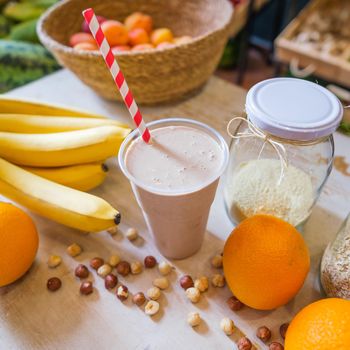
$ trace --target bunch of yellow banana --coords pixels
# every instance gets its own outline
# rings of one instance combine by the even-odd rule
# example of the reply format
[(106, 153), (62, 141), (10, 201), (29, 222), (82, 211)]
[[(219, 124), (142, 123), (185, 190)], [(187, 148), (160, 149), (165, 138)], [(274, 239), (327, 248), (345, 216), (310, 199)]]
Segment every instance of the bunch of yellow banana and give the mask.
[(101, 198), (83, 192), (98, 186), (104, 181), (108, 169), (103, 162), (108, 158), (116, 155), (121, 143), (131, 130), (127, 127), (113, 120), (107, 119), (102, 116), (39, 103), (0, 97), (0, 193), (39, 214), (71, 227), (86, 231), (95, 232), (109, 228), (120, 222), (120, 213)]

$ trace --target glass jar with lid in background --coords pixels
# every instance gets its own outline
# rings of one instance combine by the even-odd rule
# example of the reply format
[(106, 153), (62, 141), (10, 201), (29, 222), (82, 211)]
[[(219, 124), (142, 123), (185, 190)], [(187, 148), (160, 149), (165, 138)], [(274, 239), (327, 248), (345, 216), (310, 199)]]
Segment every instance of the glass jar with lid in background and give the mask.
[(291, 78), (275, 78), (258, 83), (249, 90), (246, 100), (247, 119), (234, 118), (229, 126), (229, 133), (232, 137), (229, 163), (226, 173), (224, 195), (227, 212), (233, 223), (237, 224), (247, 217), (262, 213), (276, 216), (296, 226), (302, 225), (308, 217), (331, 171), (334, 153), (334, 144), (332, 135), (341, 121), (343, 110), (339, 100), (328, 90), (312, 82)]
[(342, 225), (336, 237), (327, 247), (322, 258), (320, 272), (320, 280), (324, 291), (328, 297), (336, 297), (350, 300), (350, 213)]

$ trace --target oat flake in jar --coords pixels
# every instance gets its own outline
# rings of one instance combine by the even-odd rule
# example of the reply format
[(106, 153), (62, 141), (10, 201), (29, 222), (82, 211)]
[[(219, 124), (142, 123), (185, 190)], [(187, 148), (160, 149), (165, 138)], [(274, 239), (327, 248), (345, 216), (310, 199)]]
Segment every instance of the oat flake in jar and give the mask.
[(224, 197), (227, 211), (233, 223), (237, 224), (247, 217), (260, 213), (273, 215), (285, 220), (295, 226), (303, 224), (308, 217), (332, 169), (334, 150), (333, 133), (341, 121), (343, 110), (341, 103), (331, 92), (317, 84), (305, 80), (290, 78), (275, 78), (258, 83), (249, 90), (246, 100), (246, 110), (247, 118), (233, 118), (228, 126), (228, 131), (232, 139), (230, 147), (230, 158), (225, 180)]

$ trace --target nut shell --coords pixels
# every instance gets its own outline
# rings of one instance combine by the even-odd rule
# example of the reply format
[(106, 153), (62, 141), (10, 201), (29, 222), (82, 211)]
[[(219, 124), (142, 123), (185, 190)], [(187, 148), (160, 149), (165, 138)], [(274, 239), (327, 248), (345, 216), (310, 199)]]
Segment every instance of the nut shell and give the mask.
[(116, 294), (119, 300), (124, 301), (128, 298), (129, 294), (128, 289), (125, 285), (120, 285), (117, 289)]
[(184, 275), (180, 278), (179, 282), (181, 287), (186, 290), (187, 289), (193, 287), (194, 287), (194, 283), (192, 277), (189, 275)]
[(284, 346), (278, 342), (272, 342), (269, 346), (269, 350), (284, 350)]
[(279, 329), (280, 334), (283, 339), (285, 339), (286, 333), (289, 326), (289, 323), (285, 323), (281, 325)]
[(250, 350), (252, 349), (252, 345), (251, 341), (247, 338), (245, 337), (241, 337), (243, 338), (240, 338), (237, 344), (238, 349), (241, 350)]
[(93, 291), (93, 286), (92, 282), (88, 281), (85, 281), (84, 283), (83, 281), (80, 287), (80, 293), (84, 295), (88, 295), (92, 293)]
[(234, 296), (232, 296), (227, 300), (227, 304), (229, 308), (233, 311), (237, 311), (241, 310), (244, 306), (245, 305)]
[(86, 278), (89, 276), (89, 272), (88, 268), (84, 265), (82, 264), (80, 264), (76, 267), (75, 272), (75, 276), (81, 279)]
[(96, 257), (90, 260), (90, 267), (94, 269), (94, 270), (98, 270), (98, 268), (102, 266), (103, 264), (104, 266), (104, 261), (103, 259), (99, 257)]
[(271, 338), (271, 331), (268, 327), (264, 326), (262, 326), (257, 329), (256, 334), (257, 337), (264, 342), (268, 342)]
[(137, 305), (137, 306), (141, 306), (145, 303), (146, 299), (146, 298), (143, 292), (139, 292), (135, 294), (132, 299), (133, 303)]
[(116, 275), (109, 273), (105, 278), (105, 288), (109, 290), (112, 289), (117, 286), (118, 282), (118, 277)]
[(144, 260), (144, 264), (146, 268), (152, 268), (156, 266), (157, 262), (156, 258), (154, 256), (148, 255), (150, 256), (146, 256)]
[(117, 273), (123, 276), (127, 276), (130, 273), (131, 269), (130, 264), (126, 261), (122, 261), (118, 263), (116, 267)]
[(49, 279), (48, 278), (47, 285), (47, 289), (52, 292), (54, 292), (60, 289), (62, 285), (62, 284), (61, 280), (57, 277), (53, 277)]

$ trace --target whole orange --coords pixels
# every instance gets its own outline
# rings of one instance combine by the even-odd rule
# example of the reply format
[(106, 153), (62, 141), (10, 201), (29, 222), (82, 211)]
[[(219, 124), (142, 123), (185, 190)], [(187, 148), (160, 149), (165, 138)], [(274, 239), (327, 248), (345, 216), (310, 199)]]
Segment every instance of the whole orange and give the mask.
[(285, 350), (348, 350), (350, 349), (350, 301), (337, 298), (332, 298), (328, 299), (322, 299), (307, 306), (298, 313), (292, 321), (288, 328), (285, 341)]
[(302, 236), (292, 225), (278, 218), (268, 215), (256, 215), (242, 221), (232, 232), (225, 244), (223, 258), (224, 274), (231, 291), (241, 302), (255, 309), (266, 310), (274, 309), (287, 303), (295, 296), (302, 286), (309, 270), (310, 264), (309, 252)]
[(25, 274), (32, 264), (36, 255), (39, 241), (37, 231), (33, 221), (28, 214), (27, 214), (22, 210), (9, 203), (0, 202), (0, 287), (4, 286), (13, 282)]
[(125, 45), (127, 44), (129, 40), (128, 35), (128, 31), (125, 26), (121, 23), (117, 21), (113, 20), (107, 20), (101, 24), (101, 28), (110, 46)]

